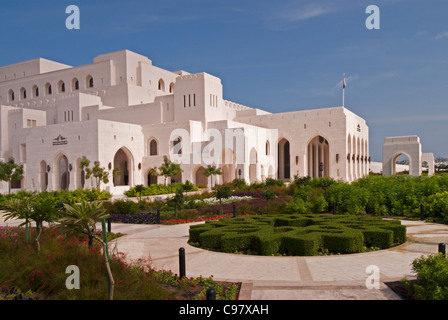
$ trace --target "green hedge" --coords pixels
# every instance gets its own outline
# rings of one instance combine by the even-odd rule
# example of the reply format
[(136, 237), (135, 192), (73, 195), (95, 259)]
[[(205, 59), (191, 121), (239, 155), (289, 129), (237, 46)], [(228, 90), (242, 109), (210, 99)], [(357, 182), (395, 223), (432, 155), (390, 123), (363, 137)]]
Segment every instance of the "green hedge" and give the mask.
[(208, 249), (226, 252), (248, 252), (260, 255), (274, 255), (279, 254), (308, 256), (318, 254), (319, 250), (327, 251), (331, 253), (352, 253), (363, 252), (366, 247), (388, 248), (392, 246), (406, 241), (406, 228), (397, 220), (383, 220), (379, 217), (365, 218), (351, 216), (309, 215), (266, 215), (241, 218), (227, 219), (212, 222), (208, 221), (205, 224), (190, 226), (190, 243), (198, 243), (200, 247)]
[[(144, 187), (141, 193), (141, 196), (148, 196), (166, 194), (174, 194), (179, 187), (183, 188), (184, 192), (194, 191), (198, 191), (200, 189), (194, 185), (187, 181), (186, 183), (172, 183), (167, 185), (157, 184)], [(134, 187), (129, 190), (124, 192), (125, 195), (129, 197), (140, 197), (140, 192), (135, 189)]]

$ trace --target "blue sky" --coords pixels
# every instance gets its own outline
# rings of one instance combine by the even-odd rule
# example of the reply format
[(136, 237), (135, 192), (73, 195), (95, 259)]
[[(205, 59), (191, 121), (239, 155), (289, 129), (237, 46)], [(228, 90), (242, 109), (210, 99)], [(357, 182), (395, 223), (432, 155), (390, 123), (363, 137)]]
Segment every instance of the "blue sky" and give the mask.
[[(171, 70), (185, 70), (189, 72), (207, 72), (222, 78), (225, 99), (272, 112), (278, 112), (337, 106), (342, 104), (342, 75), (346, 72), (347, 82), (345, 107), (366, 119), (370, 129), (370, 153), (374, 161), (381, 161), (383, 140), (386, 136), (417, 135), (421, 138), (423, 152), (433, 152), (435, 156), (448, 157), (447, 139), (448, 129), (448, 2), (444, 0), (335, 0), (311, 1), (219, 0), (123, 1), (114, 0), (102, 1), (47, 1), (3, 1), (0, 13), (0, 66), (41, 57), (76, 66), (93, 62), (93, 58), (100, 54), (126, 49), (148, 56), (157, 66)], [(81, 13), (81, 30), (67, 30), (65, 8), (70, 4), (78, 5)], [(377, 5), (380, 10), (380, 30), (369, 30), (364, 26), (368, 16), (365, 12), (368, 5)]]

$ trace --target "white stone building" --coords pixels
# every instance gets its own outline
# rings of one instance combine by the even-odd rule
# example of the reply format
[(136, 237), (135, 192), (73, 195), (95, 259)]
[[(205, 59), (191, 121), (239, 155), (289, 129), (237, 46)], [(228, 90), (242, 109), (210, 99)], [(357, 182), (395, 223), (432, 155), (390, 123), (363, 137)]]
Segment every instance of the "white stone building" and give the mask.
[[(101, 187), (117, 195), (130, 187), (139, 184), (164, 183), (164, 177), (152, 177), (149, 173), (152, 168), (161, 166), (165, 154), (174, 161), (181, 162), (182, 174), (172, 179), (176, 181), (190, 181), (199, 185), (207, 185), (209, 180), (202, 174), (208, 163), (222, 167), (223, 175), (216, 178), (218, 182), (229, 182), (236, 178), (243, 178), (250, 182), (272, 177), (288, 180), (296, 176), (327, 176), (348, 181), (355, 180), (369, 173), (369, 130), (365, 120), (343, 107), (335, 107), (273, 114), (262, 110), (245, 106), (223, 99), (223, 87), (219, 78), (206, 73), (191, 74), (184, 71), (169, 71), (154, 66), (148, 58), (127, 50), (97, 56), (92, 64), (74, 67), (40, 58), (11, 65), (0, 67), (0, 159), (12, 158), (25, 165), (24, 180), (14, 182), (13, 187), (35, 191), (86, 188), (92, 187), (92, 182), (84, 180), (79, 164), (84, 155), (92, 162), (97, 160), (110, 171), (117, 166), (122, 174)], [(8, 187), (3, 183), (3, 191)]]

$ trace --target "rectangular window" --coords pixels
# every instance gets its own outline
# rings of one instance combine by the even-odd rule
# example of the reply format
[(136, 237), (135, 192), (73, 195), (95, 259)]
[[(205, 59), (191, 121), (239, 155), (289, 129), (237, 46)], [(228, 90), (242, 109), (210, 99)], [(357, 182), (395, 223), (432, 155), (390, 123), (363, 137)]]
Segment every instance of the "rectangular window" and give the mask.
[(31, 119), (27, 119), (27, 127), (31, 127), (32, 123)]
[(197, 95), (193, 94), (194, 101), (193, 105), (196, 106), (196, 96)]
[(189, 107), (191, 107), (191, 95), (190, 94), (188, 95), (189, 101)]
[(186, 97), (184, 94), (184, 109), (186, 106)]
[(71, 121), (73, 121), (74, 120), (73, 111), (72, 109), (71, 114)]
[(67, 113), (68, 112), (64, 111), (64, 121), (67, 122)]
[(36, 120), (32, 120), (32, 127), (36, 127), (37, 123), (37, 121)]

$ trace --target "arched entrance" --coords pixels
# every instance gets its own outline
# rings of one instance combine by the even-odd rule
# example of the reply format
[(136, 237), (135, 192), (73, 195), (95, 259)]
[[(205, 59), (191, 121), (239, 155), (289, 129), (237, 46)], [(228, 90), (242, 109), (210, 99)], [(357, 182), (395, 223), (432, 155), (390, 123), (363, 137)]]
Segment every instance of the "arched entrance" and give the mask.
[(45, 161), (41, 161), (40, 166), (40, 190), (42, 191), (46, 191), (48, 186), (48, 179), (47, 164)]
[(249, 179), (250, 183), (256, 182), (257, 180), (257, 169), (258, 171), (257, 165), (258, 161), (257, 157), (257, 153), (255, 149), (256, 148), (252, 148), (250, 152), (249, 172)]
[(70, 181), (70, 177), (68, 160), (66, 156), (64, 155), (60, 155), (56, 158), (56, 162), (55, 164), (56, 170), (55, 174), (57, 182), (57, 190), (67, 190), (69, 189)]
[(278, 146), (278, 179), (289, 180), (291, 175), (290, 174), (290, 142), (286, 139), (284, 138), (279, 141)]
[(319, 135), (313, 138), (308, 144), (308, 176), (312, 178), (327, 177), (329, 176), (329, 144), (327, 140), (323, 137)]
[(158, 183), (158, 179), (156, 174), (154, 174), (154, 170), (152, 169), (150, 169), (147, 174), (147, 186), (154, 185)]
[(126, 186), (131, 185), (131, 176), (132, 160), (132, 156), (130, 152), (124, 148), (120, 148), (116, 153), (114, 157), (114, 170), (119, 170), (119, 174), (114, 178), (114, 186)]
[(209, 180), (205, 175), (205, 168), (201, 166), (196, 170), (195, 177), (195, 184), (198, 186), (208, 186), (208, 182)]

